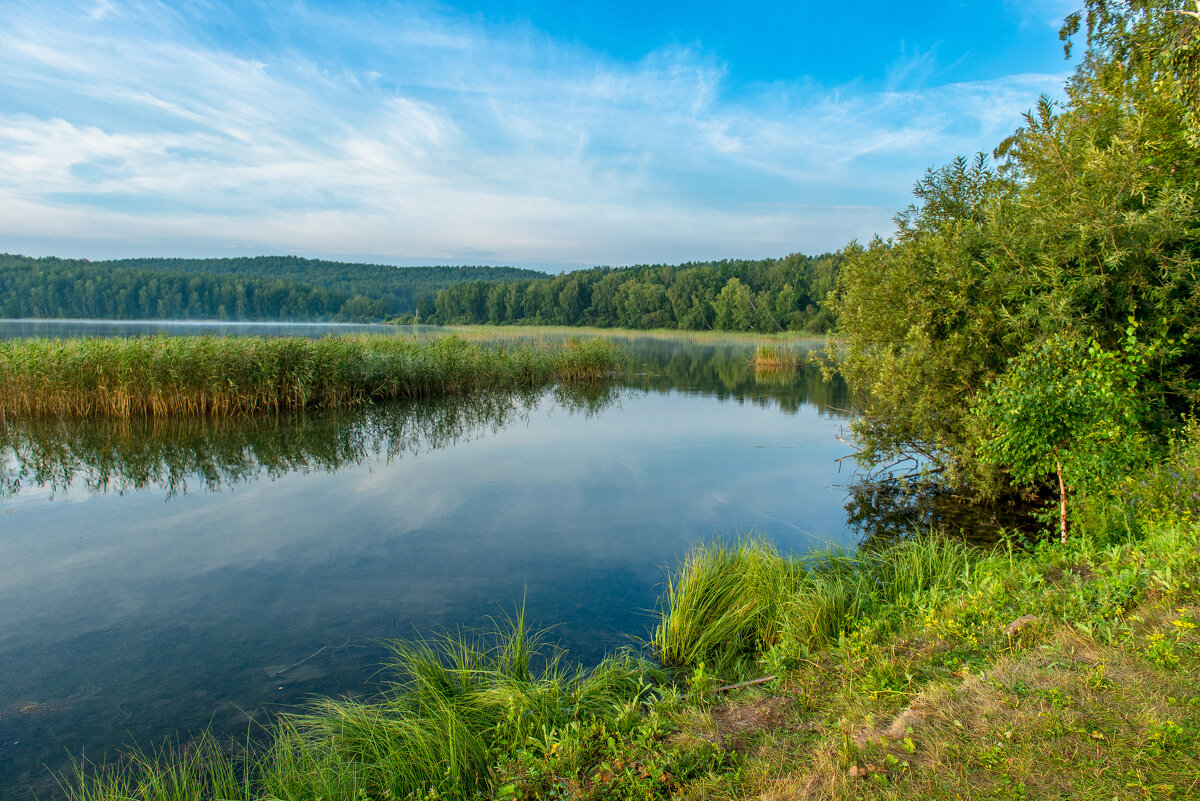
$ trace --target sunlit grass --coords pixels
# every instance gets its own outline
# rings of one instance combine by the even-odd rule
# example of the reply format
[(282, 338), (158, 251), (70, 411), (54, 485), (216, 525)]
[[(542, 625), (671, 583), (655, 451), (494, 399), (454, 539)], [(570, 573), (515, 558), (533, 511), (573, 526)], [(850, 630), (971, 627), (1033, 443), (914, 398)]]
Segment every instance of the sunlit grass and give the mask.
[(382, 696), (373, 700), (320, 699), (304, 712), (286, 715), (267, 733), (267, 746), (249, 756), (232, 757), (207, 734), (185, 747), (133, 753), (114, 766), (79, 765), (78, 776), (65, 788), (72, 801), (220, 799), (410, 798), (469, 799), (492, 796), (499, 766), (521, 751), (545, 756), (566, 730), (615, 720), (647, 697), (662, 675), (649, 663), (623, 650), (589, 670), (568, 663), (564, 652), (527, 628), (522, 615), (498, 621), (491, 632), (448, 634), (430, 641), (395, 643), (388, 673), (393, 677)]
[(351, 336), (316, 339), (237, 337), (157, 337), (141, 338), (26, 339), (0, 342), (0, 413), (33, 416), (89, 417), (98, 416), (124, 417), (190, 415), (235, 415), (351, 405), (381, 400), (458, 394), (485, 389), (515, 389), (563, 381), (574, 382), (603, 379), (618, 368), (616, 348), (604, 339), (574, 340), (537, 346), (477, 345), (452, 336), (420, 340), (410, 338)]
[(966, 545), (926, 535), (903, 541), (884, 549), (848, 554), (836, 549), (787, 559), (763, 541), (745, 540), (732, 545), (719, 543), (697, 547), (669, 580), (653, 644), (659, 657), (668, 664), (692, 667), (705, 663), (707, 669), (731, 678), (742, 678), (756, 665), (758, 656), (784, 639), (790, 647), (815, 650), (836, 641), (847, 627), (881, 608), (938, 594), (958, 585), (972, 558)]
[(801, 362), (801, 355), (780, 345), (769, 345), (759, 344), (751, 361), (757, 370), (795, 370)]

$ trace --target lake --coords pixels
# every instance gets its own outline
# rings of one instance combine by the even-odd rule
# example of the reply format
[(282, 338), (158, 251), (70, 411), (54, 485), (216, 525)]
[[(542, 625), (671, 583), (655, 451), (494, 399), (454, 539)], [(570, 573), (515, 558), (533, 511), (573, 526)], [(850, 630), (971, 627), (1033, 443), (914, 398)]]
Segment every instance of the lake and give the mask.
[[(835, 543), (853, 548), (864, 532), (847, 520), (849, 468), (840, 468), (849, 398), (841, 383), (824, 383), (817, 372), (755, 373), (749, 343), (645, 337), (623, 339), (625, 374), (615, 386), (576, 392), (550, 390), (253, 419), (65, 423), (6, 420), (0, 426), (0, 797), (53, 796), (52, 771), (68, 770), (72, 757), (102, 758), (134, 742), (146, 747), (205, 728), (233, 737), (314, 695), (369, 694), (386, 652), (380, 641), (478, 625), (521, 608), (583, 663), (648, 636), (666, 571), (699, 542), (756, 533), (793, 552)], [(0, 336), (79, 334), (79, 322), (61, 326), (0, 323)], [(140, 327), (103, 321), (87, 325), (108, 335), (202, 330), (158, 324)], [(315, 335), (347, 329), (304, 326), (285, 333)], [(238, 332), (284, 333), (272, 325)]]

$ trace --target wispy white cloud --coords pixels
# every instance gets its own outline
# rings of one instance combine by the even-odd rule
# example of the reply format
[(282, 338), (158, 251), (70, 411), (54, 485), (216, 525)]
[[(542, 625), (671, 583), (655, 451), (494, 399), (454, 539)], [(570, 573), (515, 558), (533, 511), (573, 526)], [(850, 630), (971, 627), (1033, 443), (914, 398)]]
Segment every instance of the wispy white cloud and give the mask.
[(931, 59), (920, 53), (897, 66), (890, 88), (880, 91), (799, 83), (732, 90), (726, 65), (696, 47), (673, 46), (624, 63), (522, 27), (487, 28), (476, 19), (402, 6), (352, 18), (288, 4), (245, 19), (240, 40), (218, 38), (198, 19), (156, 2), (13, 5), (0, 13), (0, 75), (13, 91), (0, 91), (0, 248), (98, 256), (111, 253), (292, 252), (416, 262), (436, 260), (553, 265), (658, 261), (822, 251), (888, 229), (891, 213), (906, 202), (907, 189), (925, 168), (998, 143), (1042, 92), (1055, 92), (1062, 75), (1019, 75), (983, 82), (930, 86)]

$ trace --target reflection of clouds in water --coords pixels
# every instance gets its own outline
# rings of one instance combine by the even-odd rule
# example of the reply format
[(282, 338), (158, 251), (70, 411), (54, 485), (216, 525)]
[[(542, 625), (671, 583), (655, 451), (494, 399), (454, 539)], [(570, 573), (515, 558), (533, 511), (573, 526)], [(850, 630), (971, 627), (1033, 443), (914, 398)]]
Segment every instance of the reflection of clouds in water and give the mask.
[[(788, 550), (844, 537), (844, 491), (828, 487), (836, 478), (837, 420), (805, 406), (793, 416), (774, 403), (742, 403), (710, 393), (624, 389), (617, 398), (570, 405), (544, 392), (532, 406), (517, 398), (503, 399), (504, 414), (402, 413), (374, 422), (351, 412), (245, 424), (192, 423), (175, 432), (159, 426), (161, 452), (195, 464), (186, 448), (214, 450), (234, 466), (243, 448), (273, 469), (238, 472), (211, 494), (196, 484), (173, 497), (155, 483), (120, 495), (73, 486), (49, 503), (44, 489), (0, 499), (13, 514), (0, 516), (0, 674), (18, 677), (32, 696), (62, 696), (79, 686), (102, 687), (77, 712), (123, 725), (94, 704), (123, 703), (150, 726), (202, 725), (230, 697), (249, 709), (278, 698), (262, 667), (296, 660), (347, 637), (380, 638), (472, 624), (524, 602), (531, 617), (559, 625), (555, 635), (584, 660), (625, 641), (623, 633), (645, 634), (666, 568), (695, 543), (756, 528)], [(419, 446), (396, 452), (374, 444), (415, 420), (432, 424)], [(374, 672), (374, 662), (349, 675), (331, 664), (320, 691), (336, 694), (357, 686)], [(159, 711), (166, 695), (212, 700), (208, 707)], [(122, 446), (155, 459), (154, 445), (131, 433)], [(97, 429), (89, 445), (101, 451), (106, 441)], [(297, 687), (295, 700), (316, 687)]]

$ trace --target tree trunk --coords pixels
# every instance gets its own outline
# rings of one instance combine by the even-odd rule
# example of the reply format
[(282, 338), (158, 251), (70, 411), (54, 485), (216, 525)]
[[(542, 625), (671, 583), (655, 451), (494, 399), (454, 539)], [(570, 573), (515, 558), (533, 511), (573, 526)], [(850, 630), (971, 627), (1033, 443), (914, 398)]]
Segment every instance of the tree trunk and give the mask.
[(1067, 538), (1067, 492), (1064, 481), (1061, 460), (1057, 464), (1057, 472), (1060, 489), (1060, 521), (1061, 541), (1065, 546)]

